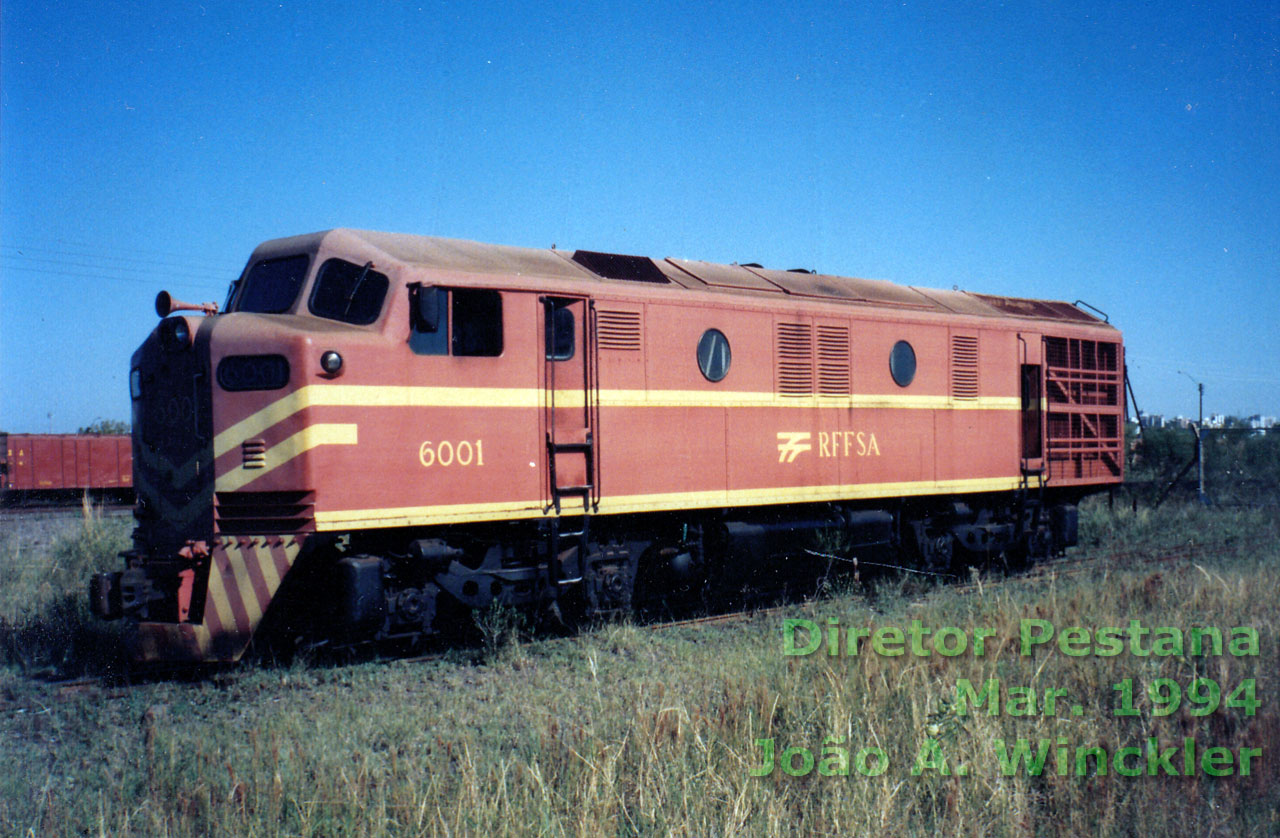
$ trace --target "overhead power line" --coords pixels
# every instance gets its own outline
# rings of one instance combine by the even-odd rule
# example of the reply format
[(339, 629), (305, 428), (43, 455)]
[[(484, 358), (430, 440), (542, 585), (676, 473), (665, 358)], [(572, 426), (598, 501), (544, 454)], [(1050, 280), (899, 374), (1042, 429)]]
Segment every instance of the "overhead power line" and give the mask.
[[(0, 257), (0, 273), (15, 271), (37, 274), (48, 277), (53, 276), (88, 279), (100, 282), (143, 284), (155, 287), (162, 284), (161, 280), (132, 277), (105, 276), (97, 273), (79, 272), (50, 268), (27, 267), (19, 265), (6, 265)], [(220, 283), (204, 279), (171, 275), (164, 279), (163, 284), (178, 287), (200, 288), (225, 290), (229, 286), (231, 279)]]
[(0, 246), (0, 258), (20, 264), (28, 264), (49, 265), (61, 267), (86, 268), (90, 270), (136, 272), (179, 271), (188, 276), (199, 276), (210, 279), (231, 278), (228, 272), (206, 270), (178, 264), (143, 260), (135, 260), (113, 264), (107, 260), (99, 260), (77, 261), (86, 258), (81, 256), (60, 259), (28, 256), (21, 252), (11, 253), (7, 247)]
[(137, 258), (138, 256), (177, 260), (183, 264), (200, 267), (211, 270), (218, 270), (227, 267), (223, 262), (197, 258), (188, 253), (146, 248), (131, 247), (125, 250), (115, 245), (93, 244), (58, 238), (43, 242), (36, 241), (19, 244), (5, 244), (0, 247), (12, 247), (25, 250), (36, 250), (82, 256), (103, 256), (127, 259)]

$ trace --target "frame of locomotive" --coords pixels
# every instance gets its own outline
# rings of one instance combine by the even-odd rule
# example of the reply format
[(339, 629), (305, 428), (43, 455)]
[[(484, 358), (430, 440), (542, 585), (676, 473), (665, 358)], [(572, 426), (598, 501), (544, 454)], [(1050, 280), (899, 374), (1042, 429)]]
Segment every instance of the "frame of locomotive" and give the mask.
[[(818, 533), (832, 534), (850, 557), (900, 550), (933, 567), (1003, 555), (1022, 562), (1074, 545), (1078, 499), (1123, 480), (1123, 346), (1114, 327), (1066, 303), (911, 288), (886, 282), (671, 259), (517, 248), (365, 231), (336, 230), (266, 243), (257, 249), (219, 316), (167, 316), (134, 356), (131, 371), (138, 528), (123, 572), (94, 577), (90, 598), (96, 614), (138, 620), (134, 656), (141, 660), (235, 660), (269, 614), (349, 639), (422, 636), (491, 601), (604, 615), (629, 611), (637, 600), (738, 583), (753, 574), (800, 574)], [(160, 314), (177, 309), (162, 294)]]

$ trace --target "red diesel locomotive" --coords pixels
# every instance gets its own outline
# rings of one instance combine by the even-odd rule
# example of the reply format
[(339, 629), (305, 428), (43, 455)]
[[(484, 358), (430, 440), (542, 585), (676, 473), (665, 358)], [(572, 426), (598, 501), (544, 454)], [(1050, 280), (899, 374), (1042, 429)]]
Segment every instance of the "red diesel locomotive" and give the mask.
[(223, 314), (166, 316), (179, 307), (162, 293), (156, 305), (164, 319), (133, 356), (131, 368), (137, 529), (124, 571), (94, 577), (90, 598), (98, 616), (136, 619), (136, 659), (224, 661), (239, 658), (267, 614), (290, 614), (347, 640), (422, 637), (491, 602), (608, 616), (678, 591), (739, 584), (752, 573), (799, 574), (818, 542), (851, 557), (898, 550), (929, 567), (998, 556), (1022, 562), (1074, 544), (1078, 500), (1123, 480), (1123, 347), (1117, 329), (1070, 304), (924, 289), (806, 272), (582, 251), (541, 250), (342, 229), (263, 243), (233, 286)]

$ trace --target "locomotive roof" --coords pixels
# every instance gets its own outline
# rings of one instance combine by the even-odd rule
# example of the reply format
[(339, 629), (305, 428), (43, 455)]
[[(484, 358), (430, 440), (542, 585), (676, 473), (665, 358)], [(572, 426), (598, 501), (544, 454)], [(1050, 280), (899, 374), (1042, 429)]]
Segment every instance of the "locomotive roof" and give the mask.
[(266, 244), (274, 251), (284, 244), (318, 246), (321, 239), (336, 245), (343, 239), (353, 239), (381, 251), (394, 260), (418, 266), (475, 274), (511, 275), (612, 283), (624, 282), (662, 285), (735, 294), (792, 296), (950, 314), (1044, 319), (1099, 325), (1104, 321), (1068, 302), (980, 294), (957, 290), (927, 289), (880, 280), (833, 276), (802, 271), (767, 269), (755, 264), (721, 264), (674, 258), (663, 259), (579, 250), (571, 251), (486, 244), (465, 240), (349, 229), (339, 229)]

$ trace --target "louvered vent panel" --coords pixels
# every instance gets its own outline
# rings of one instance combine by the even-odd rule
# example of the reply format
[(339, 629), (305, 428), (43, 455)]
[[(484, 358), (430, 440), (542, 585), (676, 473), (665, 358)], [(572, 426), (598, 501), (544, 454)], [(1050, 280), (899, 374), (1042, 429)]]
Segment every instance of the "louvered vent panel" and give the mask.
[(215, 518), (218, 532), (230, 535), (246, 535), (294, 533), (314, 530), (314, 493), (308, 491), (255, 492), (241, 491), (237, 492), (216, 492), (215, 497)]
[(812, 328), (806, 324), (779, 323), (777, 329), (778, 389), (782, 396), (809, 396), (813, 394), (813, 361)]
[(974, 336), (952, 335), (951, 379), (952, 397), (958, 399), (977, 399), (979, 390), (978, 338)]
[(264, 468), (266, 464), (266, 443), (264, 439), (256, 438), (247, 440), (242, 443), (242, 464), (244, 468), (249, 469)]
[(818, 394), (825, 396), (846, 396), (851, 394), (850, 354), (849, 349), (849, 328), (844, 326), (821, 326), (817, 327)]
[(597, 334), (599, 347), (604, 350), (629, 351), (638, 351), (642, 349), (641, 328), (641, 316), (638, 312), (599, 310), (597, 318)]

